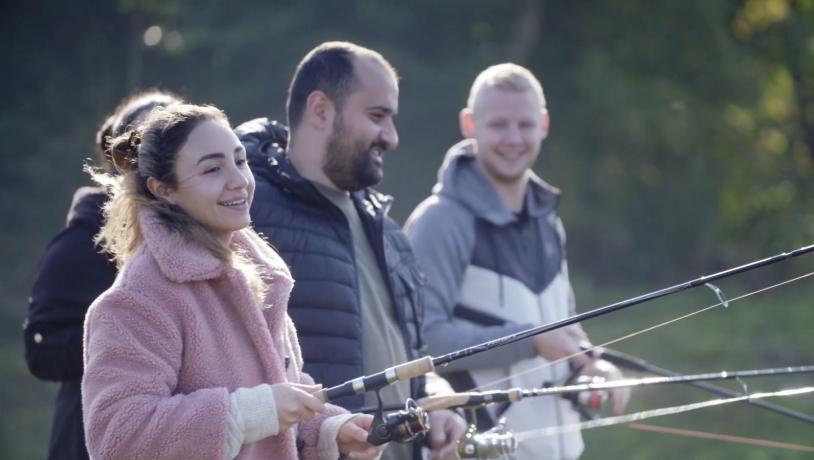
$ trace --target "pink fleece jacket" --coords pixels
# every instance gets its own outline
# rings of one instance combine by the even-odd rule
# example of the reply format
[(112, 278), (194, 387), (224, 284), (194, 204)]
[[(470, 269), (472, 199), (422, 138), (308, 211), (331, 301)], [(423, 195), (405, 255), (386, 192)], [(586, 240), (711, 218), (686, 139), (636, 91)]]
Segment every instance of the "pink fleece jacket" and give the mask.
[[(217, 260), (211, 253), (167, 230), (149, 210), (139, 219), (145, 241), (124, 267), (111, 288), (100, 296), (89, 309), (85, 325), (84, 352), (85, 372), (82, 384), (82, 404), (88, 448), (93, 458), (116, 459), (221, 459), (225, 452), (230, 392), (238, 388), (288, 381), (313, 383), (309, 376), (301, 372), (302, 358), (294, 326), (286, 311), (293, 280), (282, 259), (263, 241), (246, 231), (234, 232), (232, 243), (266, 271), (271, 283), (261, 309), (242, 272)], [(320, 426), (327, 416), (345, 412), (332, 404), (325, 413), (279, 434), (242, 447), (238, 459), (298, 459), (296, 435), (304, 445), (300, 458), (316, 458)]]

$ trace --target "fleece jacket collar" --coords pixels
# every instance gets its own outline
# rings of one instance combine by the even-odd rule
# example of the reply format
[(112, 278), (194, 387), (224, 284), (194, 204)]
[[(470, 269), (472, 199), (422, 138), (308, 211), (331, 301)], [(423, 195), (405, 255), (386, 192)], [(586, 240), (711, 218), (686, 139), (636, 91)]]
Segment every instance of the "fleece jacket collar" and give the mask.
[[(146, 210), (141, 213), (140, 223), (145, 245), (157, 263), (162, 274), (168, 279), (177, 283), (215, 279), (234, 269), (230, 264), (221, 260), (195, 242), (168, 228), (155, 211)], [(250, 232), (244, 229), (233, 233), (230, 245), (237, 250), (242, 251), (259, 265), (270, 271), (269, 276), (291, 279), (290, 272), (280, 257), (264, 242)]]

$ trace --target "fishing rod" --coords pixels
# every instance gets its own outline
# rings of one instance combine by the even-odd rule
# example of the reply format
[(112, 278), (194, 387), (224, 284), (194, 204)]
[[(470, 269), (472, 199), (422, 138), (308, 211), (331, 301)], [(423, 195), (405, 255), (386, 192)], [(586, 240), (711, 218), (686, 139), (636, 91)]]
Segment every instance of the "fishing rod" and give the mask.
[(701, 409), (750, 400), (759, 400), (771, 397), (788, 397), (798, 395), (814, 393), (814, 387), (803, 387), (772, 392), (756, 393), (740, 395), (725, 399), (712, 400), (670, 407), (649, 410), (600, 419), (594, 419), (575, 424), (560, 426), (554, 426), (514, 433), (507, 430), (505, 417), (501, 419), (493, 429), (483, 433), (478, 433), (475, 424), (471, 424), (465, 435), (460, 441), (458, 447), (458, 453), (461, 458), (472, 458), (480, 460), (495, 458), (503, 458), (515, 452), (520, 443), (533, 437), (558, 434), (558, 433), (625, 424), (655, 417), (684, 413)]
[(612, 426), (634, 422), (656, 417), (679, 414), (702, 409), (741, 402), (752, 399), (759, 399), (779, 397), (790, 397), (814, 393), (814, 386), (808, 386), (775, 391), (745, 394), (729, 398), (717, 399), (677, 406), (654, 409), (598, 419), (590, 420), (574, 424), (558, 426), (552, 426), (521, 432), (515, 434), (519, 441), (537, 436), (550, 435), (565, 432)]
[[(423, 398), (417, 403), (423, 408), (430, 411), (443, 409), (460, 408), (473, 411), (478, 407), (496, 403), (517, 402), (527, 397), (554, 395), (566, 396), (601, 393), (604, 399), (608, 395), (603, 391), (618, 388), (680, 383), (691, 384), (705, 384), (729, 394), (729, 402), (740, 402), (761, 403), (756, 406), (776, 406), (762, 400), (763, 394), (749, 395), (744, 384), (744, 394), (708, 384), (709, 380), (728, 380), (735, 379), (739, 381), (744, 378), (797, 374), (814, 372), (814, 366), (799, 366), (792, 367), (686, 375), (665, 376), (568, 385), (529, 390), (515, 389), (477, 393), (467, 393)], [(506, 428), (506, 420), (503, 416), (494, 428), (479, 434), (476, 423), (472, 422), (458, 445), (458, 453), (461, 458), (474, 458), (480, 460), (501, 457), (515, 453), (522, 438)], [(605, 426), (609, 420), (629, 421), (685, 411), (687, 407), (705, 407), (719, 403), (713, 401), (684, 407), (652, 410), (608, 419), (596, 419), (589, 417), (590, 422), (583, 422), (579, 427)], [(528, 432), (519, 434), (528, 436)]]
[[(624, 368), (650, 373), (667, 377), (673, 377), (683, 375), (674, 371), (656, 366), (640, 358), (614, 350), (602, 348), (592, 350), (592, 355), (596, 358), (605, 360)], [(758, 399), (751, 400), (747, 398), (744, 402), (760, 408), (810, 424), (814, 424), (814, 416), (789, 409), (783, 406), (766, 401)], [(719, 386), (703, 381), (696, 381), (692, 382), (683, 382), (692, 386), (720, 396), (731, 397), (741, 396), (739, 392), (723, 387)]]
[[(448, 395), (429, 396), (418, 400), (418, 405), (429, 411), (456, 408), (471, 408), (490, 404), (506, 402), (518, 402), (524, 398), (596, 391), (610, 390), (620, 388), (631, 388), (666, 384), (689, 383), (722, 380), (734, 380), (759, 377), (810, 373), (814, 373), (814, 365), (735, 371), (726, 371), (688, 375), (626, 379), (598, 382), (581, 383), (559, 386), (529, 389), (521, 389), (517, 388), (501, 391), (459, 393)], [(736, 392), (733, 396), (743, 396)]]
[(532, 328), (436, 357), (426, 356), (412, 361), (388, 368), (378, 373), (353, 379), (336, 386), (320, 390), (315, 396), (324, 402), (369, 391), (376, 391), (390, 384), (427, 374), (439, 366), (444, 366), (454, 361), (528, 338), (540, 334), (551, 331), (626, 308), (735, 275), (790, 259), (814, 251), (814, 244), (787, 252), (708, 275), (635, 297), (604, 306), (563, 319)]

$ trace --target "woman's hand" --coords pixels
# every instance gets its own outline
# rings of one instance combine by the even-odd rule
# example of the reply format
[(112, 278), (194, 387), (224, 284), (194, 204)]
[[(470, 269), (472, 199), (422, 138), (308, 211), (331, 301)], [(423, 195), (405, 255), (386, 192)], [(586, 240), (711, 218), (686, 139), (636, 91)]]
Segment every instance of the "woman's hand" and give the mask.
[(291, 383), (286, 382), (271, 385), (273, 392), (279, 423), (279, 432), (282, 432), (302, 421), (307, 420), (313, 417), (318, 413), (324, 412), (325, 408), (324, 403), (312, 395), (321, 389), (322, 385), (311, 385)]
[(354, 459), (378, 459), (384, 449), (385, 445), (379, 446), (370, 445), (367, 441), (367, 436), (373, 420), (373, 416), (366, 414), (360, 414), (348, 420), (341, 426), (337, 435), (337, 442), (340, 453)]

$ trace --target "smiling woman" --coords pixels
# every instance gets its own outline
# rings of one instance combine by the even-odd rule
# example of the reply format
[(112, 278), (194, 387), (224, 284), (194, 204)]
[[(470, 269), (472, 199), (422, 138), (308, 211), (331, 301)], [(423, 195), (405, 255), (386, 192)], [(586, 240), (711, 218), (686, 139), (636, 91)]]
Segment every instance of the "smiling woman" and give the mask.
[(89, 453), (98, 458), (282, 458), (334, 458), (353, 453), (360, 458), (377, 456), (378, 450), (365, 442), (372, 416), (348, 414), (344, 409), (321, 402), (312, 394), (320, 389), (302, 369), (302, 360), (296, 332), (286, 310), (293, 281), (283, 260), (248, 226), (255, 181), (246, 163), (246, 154), (223, 113), (214, 107), (178, 104), (152, 113), (138, 128), (111, 141), (109, 153), (120, 175), (112, 176), (94, 170), (93, 177), (109, 187), (111, 197), (105, 208), (106, 223), (97, 239), (113, 256), (121, 269), (113, 285), (90, 306), (86, 322), (84, 356), (86, 371), (82, 384), (82, 410)]
[[(111, 252), (120, 266), (124, 264), (143, 241), (142, 227), (131, 223), (138, 222), (140, 214), (148, 210), (156, 215), (179, 236), (195, 241), (224, 261), (230, 261), (233, 257), (219, 225), (215, 209), (219, 197), (226, 193), (225, 188), (232, 187), (247, 197), (253, 194), (254, 180), (246, 165), (241, 145), (229, 128), (225, 115), (215, 107), (182, 105), (172, 110), (159, 110), (146, 120), (142, 129), (129, 132), (111, 141), (109, 152), (115, 166), (122, 174), (121, 179), (94, 173), (94, 179), (111, 187), (112, 195), (105, 210), (108, 224), (103, 227), (99, 239)], [(222, 180), (224, 168), (230, 182), (235, 175), (243, 176), (239, 184), (228, 184)], [(247, 210), (243, 224), (233, 223), (227, 233), (246, 227), (249, 223)], [(242, 171), (238, 173), (237, 154), (243, 155)], [(222, 150), (219, 155), (211, 153), (218, 149)], [(231, 162), (231, 168), (225, 166), (225, 162)]]
[(177, 184), (173, 185), (162, 182), (154, 177), (147, 178), (147, 186), (153, 195), (183, 209), (191, 218), (199, 223), (222, 241), (228, 242), (232, 232), (246, 227), (250, 222), (249, 209), (254, 192), (255, 181), (247, 163), (245, 150), (227, 124), (222, 121), (211, 120), (203, 122), (192, 130), (187, 141), (179, 151), (176, 163)]

